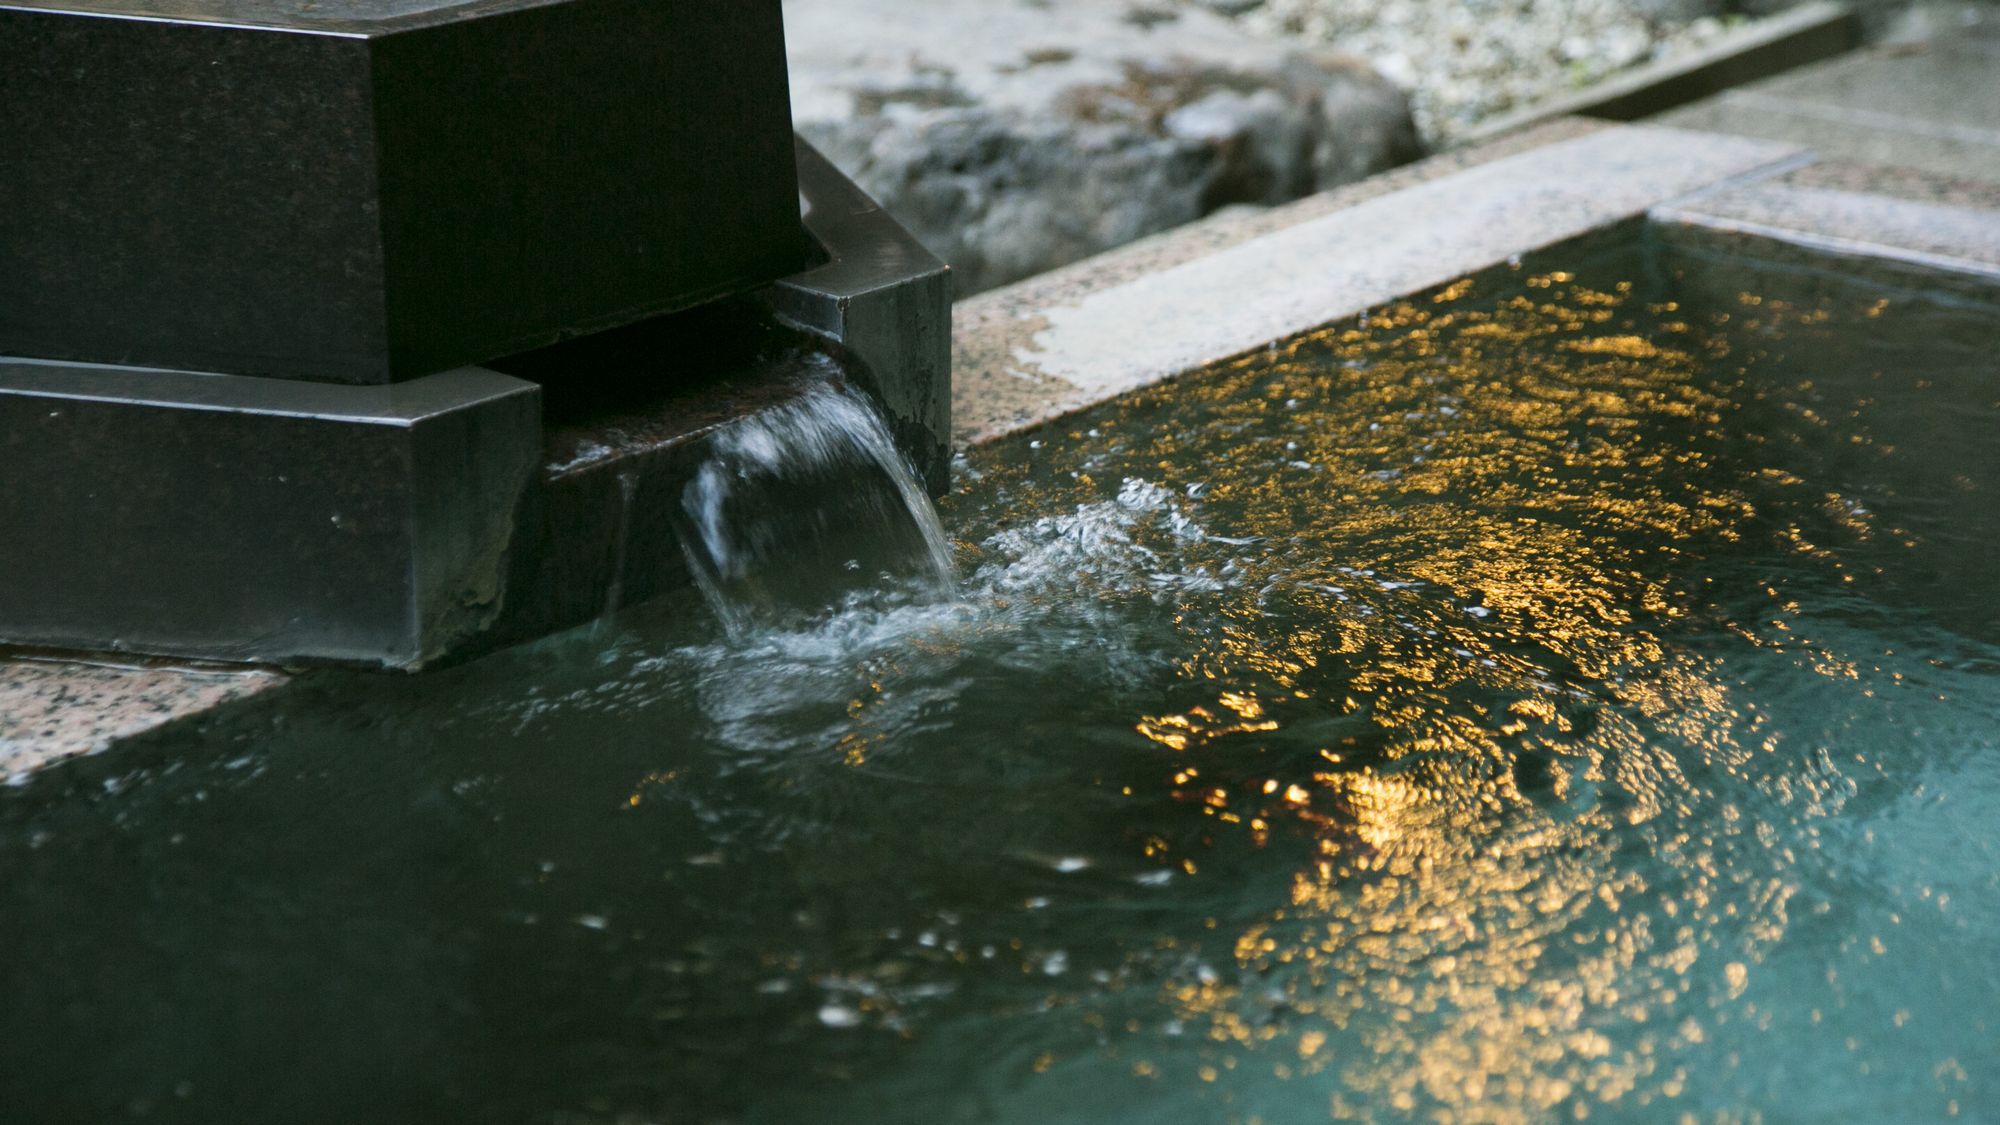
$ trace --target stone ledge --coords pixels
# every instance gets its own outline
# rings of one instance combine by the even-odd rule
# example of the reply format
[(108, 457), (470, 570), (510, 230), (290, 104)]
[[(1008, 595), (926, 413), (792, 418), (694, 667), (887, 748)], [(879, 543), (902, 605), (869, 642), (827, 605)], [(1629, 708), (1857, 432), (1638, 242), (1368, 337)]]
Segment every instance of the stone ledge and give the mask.
[(1102, 280), (1088, 266), (1065, 272), (1061, 289), (1033, 284), (1029, 293), (1003, 292), (969, 302), (960, 311), (955, 370), (957, 433), (962, 443), (987, 442), (1500, 262), (1644, 214), (1655, 205), (1750, 174), (1797, 164), (1804, 152), (1794, 146), (1647, 126), (1617, 126), (1532, 147), (1472, 154), (1462, 171), (1438, 164), (1418, 183), (1316, 215), (1287, 215), (1293, 222), (1172, 265), (1155, 256), (1152, 268), (1134, 276), (1113, 263)]
[(2000, 281), (2000, 215), (1989, 210), (1893, 198), (1874, 193), (1796, 183), (1783, 178), (1743, 185), (1687, 202), (1655, 208), (1650, 215), (1656, 222), (1687, 225), (1784, 242), (1821, 254), (1885, 259), (1925, 273), (1958, 273), (1974, 275), (1989, 285)]
[(33, 772), (69, 758), (100, 751), (173, 722), (270, 691), (288, 682), (286, 675), (265, 670), (209, 671), (160, 666), (125, 666), (25, 659), (0, 660), (0, 782), (18, 784)]

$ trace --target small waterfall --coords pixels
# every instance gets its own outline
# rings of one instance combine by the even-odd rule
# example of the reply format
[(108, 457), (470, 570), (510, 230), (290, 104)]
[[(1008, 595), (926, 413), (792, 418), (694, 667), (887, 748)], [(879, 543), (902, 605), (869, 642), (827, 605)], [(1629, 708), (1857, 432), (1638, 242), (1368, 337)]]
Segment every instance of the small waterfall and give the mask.
[(793, 400), (738, 420), (716, 434), (709, 457), (684, 489), (680, 536), (697, 583), (726, 625), (735, 631), (757, 622), (807, 615), (824, 609), (854, 589), (884, 581), (911, 583), (939, 597), (956, 589), (950, 548), (927, 494), (896, 447), (872, 402), (842, 384), (816, 384)]

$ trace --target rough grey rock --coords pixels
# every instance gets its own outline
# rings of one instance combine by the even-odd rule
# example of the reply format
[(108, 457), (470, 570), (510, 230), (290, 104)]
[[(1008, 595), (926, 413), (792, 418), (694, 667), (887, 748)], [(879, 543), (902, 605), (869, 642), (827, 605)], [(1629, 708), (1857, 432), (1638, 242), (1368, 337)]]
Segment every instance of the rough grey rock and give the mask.
[(1491, 118), (1564, 96), (1631, 68), (1709, 45), (1727, 33), (1728, 21), (1714, 15), (1726, 7), (1757, 0), (1266, 0), (1234, 20), (1241, 29), (1278, 44), (1323, 43), (1364, 55), (1384, 74), (1410, 92), (1413, 112), (1424, 140), (1442, 147), (1465, 137)]
[(952, 265), (961, 295), (1041, 272), (1237, 203), (1274, 204), (1363, 176), (1420, 154), (1405, 96), (1362, 61), (1329, 52), (1279, 47), (1247, 34), (1205, 7), (1108, 0), (957, 0), (918, 4), (905, 0), (786, 0), (794, 106), (798, 129)]

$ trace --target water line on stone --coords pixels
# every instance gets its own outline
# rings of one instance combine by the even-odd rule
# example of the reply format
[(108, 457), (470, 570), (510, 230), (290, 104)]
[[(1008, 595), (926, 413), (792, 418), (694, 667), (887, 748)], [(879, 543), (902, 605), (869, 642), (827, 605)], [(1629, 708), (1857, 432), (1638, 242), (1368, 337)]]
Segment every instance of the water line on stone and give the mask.
[(914, 470), (896, 447), (875, 405), (843, 383), (814, 384), (791, 401), (739, 420), (715, 434), (708, 457), (684, 489), (677, 524), (695, 584), (732, 633), (758, 622), (810, 615), (833, 605), (857, 589), (883, 583), (909, 584), (928, 596), (949, 597), (956, 589), (952, 551), (933, 505)]

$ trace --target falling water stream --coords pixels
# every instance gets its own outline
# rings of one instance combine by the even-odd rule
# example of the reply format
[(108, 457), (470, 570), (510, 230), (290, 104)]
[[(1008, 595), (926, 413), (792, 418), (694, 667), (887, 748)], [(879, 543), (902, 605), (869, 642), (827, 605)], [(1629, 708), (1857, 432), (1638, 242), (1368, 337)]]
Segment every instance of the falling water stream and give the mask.
[(911, 582), (936, 595), (948, 595), (954, 587), (951, 551), (935, 509), (871, 402), (849, 387), (831, 382), (814, 385), (794, 400), (734, 422), (713, 438), (711, 454), (685, 489), (679, 522), (684, 549), (699, 588), (719, 617), (734, 631), (812, 613), (834, 604), (848, 590), (885, 581)]

